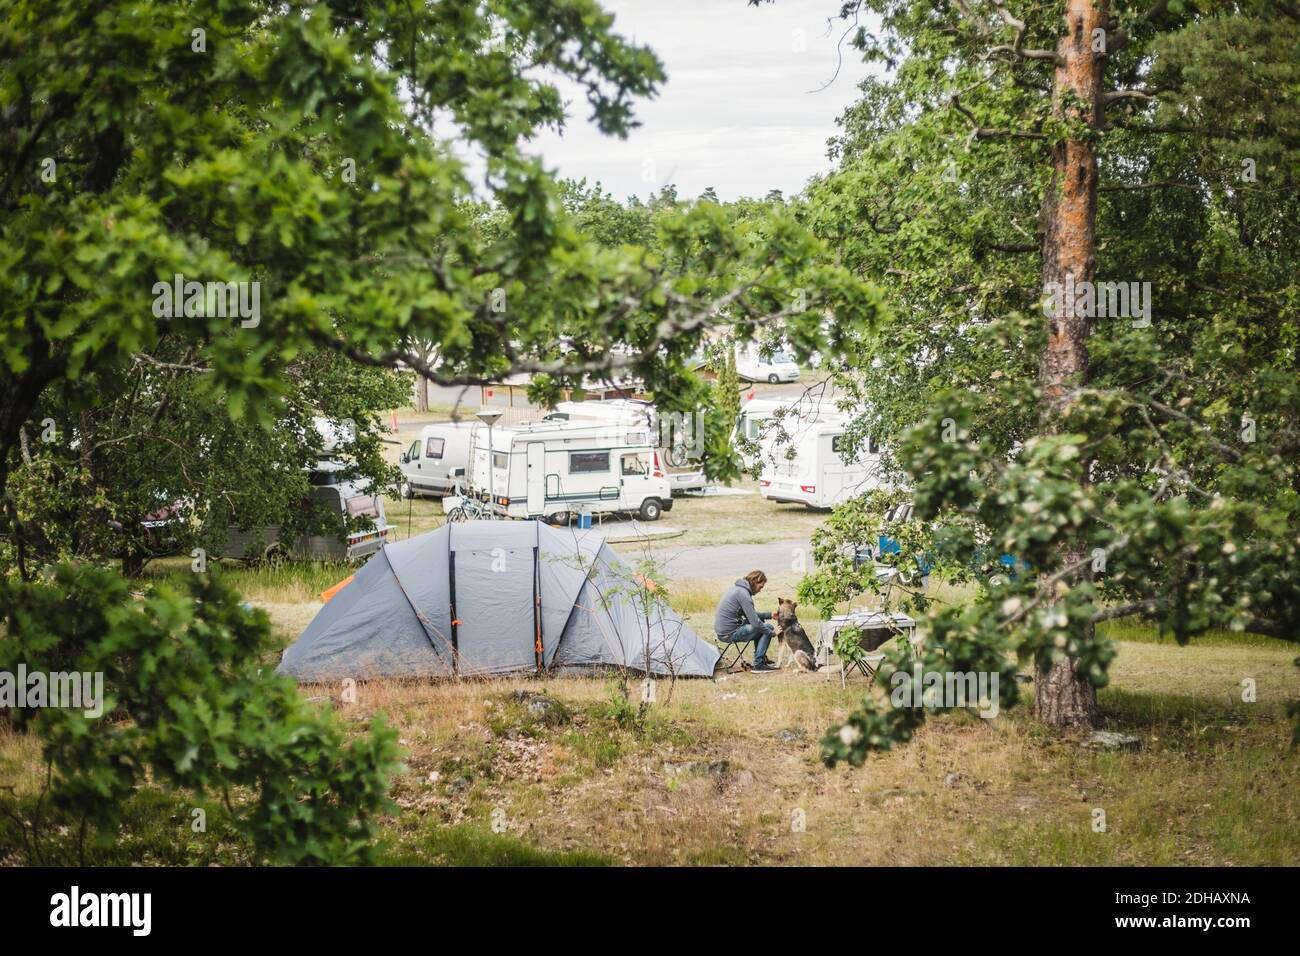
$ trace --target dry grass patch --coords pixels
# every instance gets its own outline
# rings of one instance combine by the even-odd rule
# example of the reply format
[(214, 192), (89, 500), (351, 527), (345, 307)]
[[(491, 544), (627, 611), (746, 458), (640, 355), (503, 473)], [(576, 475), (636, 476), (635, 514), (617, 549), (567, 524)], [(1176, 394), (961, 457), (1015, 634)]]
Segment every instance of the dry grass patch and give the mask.
[[(932, 719), (909, 745), (872, 758), (863, 768), (828, 770), (820, 764), (818, 740), (868, 689), (860, 678), (843, 691), (837, 681), (790, 670), (771, 675), (738, 674), (707, 681), (658, 682), (659, 699), (643, 728), (621, 727), (610, 715), (610, 684), (593, 679), (514, 680), (426, 686), (364, 685), (358, 711), (387, 710), (411, 752), (411, 772), (397, 787), (400, 812), (391, 830), (406, 859), (417, 859), (433, 828), (489, 828), (495, 818), (518, 844), (549, 855), (583, 851), (604, 859), (637, 865), (740, 863), (841, 865), (1218, 863), (1266, 865), (1296, 861), (1300, 846), (1300, 805), (1281, 704), (1228, 707), (1216, 681), (1243, 666), (1268, 676), (1277, 694), (1300, 694), (1300, 680), (1285, 670), (1282, 652), (1248, 647), (1226, 657), (1208, 652), (1203, 681), (1192, 678), (1174, 694), (1159, 693), (1176, 666), (1199, 673), (1204, 649), (1125, 644), (1102, 703), (1110, 725), (1144, 737), (1141, 753), (1096, 753), (1034, 724), (1025, 706), (987, 722), (959, 712)], [(509, 701), (519, 691), (554, 698), (569, 716), (553, 724), (528, 722)], [(1108, 832), (1093, 832), (1093, 809), (1106, 809)]]
[[(818, 740), (871, 690), (860, 676), (842, 690), (838, 678), (789, 670), (767, 675), (739, 673), (708, 680), (657, 681), (657, 702), (642, 714), (637, 681), (625, 702), (609, 678), (504, 679), (454, 682), (363, 682), (355, 705), (340, 705), (337, 685), (302, 688), (362, 733), (379, 715), (398, 732), (409, 770), (394, 782), (395, 811), (385, 823), (383, 857), (393, 863), (933, 865), (937, 864), (1272, 865), (1300, 863), (1300, 795), (1284, 702), (1300, 696), (1294, 649), (1252, 643), (1196, 645), (1124, 641), (1101, 699), (1107, 727), (1142, 737), (1140, 752), (1095, 752), (1035, 724), (1028, 712), (1033, 686), (1025, 686), (1024, 705), (987, 722), (959, 712), (930, 720), (910, 744), (871, 758), (863, 768), (829, 770), (820, 763)], [(318, 599), (294, 600), (320, 582), (269, 569), (243, 579), (284, 640), (295, 637), (320, 607)], [(37, 740), (0, 728), (0, 784), (15, 784), (21, 797), (38, 792), (44, 769)], [(714, 601), (731, 579), (718, 578), (670, 590), (674, 606), (690, 614), (696, 631), (709, 634)], [(145, 840), (160, 861), (169, 829), (158, 823)], [(792, 590), (795, 577), (775, 574), (765, 598)], [(1240, 700), (1245, 676), (1256, 681), (1257, 704)], [(1098, 808), (1107, 815), (1104, 833), (1092, 827)]]

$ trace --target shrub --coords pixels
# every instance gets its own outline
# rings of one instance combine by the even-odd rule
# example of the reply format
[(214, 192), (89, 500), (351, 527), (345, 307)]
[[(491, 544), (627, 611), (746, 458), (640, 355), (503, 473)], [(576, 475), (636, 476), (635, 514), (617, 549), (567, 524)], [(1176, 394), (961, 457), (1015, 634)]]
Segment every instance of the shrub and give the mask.
[[(401, 770), (394, 732), (378, 721), (369, 733), (349, 742), (342, 724), (308, 704), (290, 680), (262, 670), (257, 661), (269, 648), (270, 628), (265, 613), (247, 608), (215, 575), (195, 575), (179, 587), (164, 584), (143, 598), (132, 594), (120, 576), (95, 567), (63, 565), (46, 582), (22, 584), (12, 579), (0, 582), (0, 606), (8, 633), (0, 641), (0, 669), (14, 674), (21, 662), (29, 673), (71, 671), (103, 674), (104, 716), (88, 717), (82, 709), (45, 707), (10, 710), (14, 725), (39, 736), (50, 772), (47, 798), (54, 808), (105, 836), (116, 830), (129, 797), (144, 783), (221, 797), (259, 860), (277, 863), (369, 863), (377, 817), (386, 807), (390, 777)], [(177, 839), (190, 838), (188, 826)]]

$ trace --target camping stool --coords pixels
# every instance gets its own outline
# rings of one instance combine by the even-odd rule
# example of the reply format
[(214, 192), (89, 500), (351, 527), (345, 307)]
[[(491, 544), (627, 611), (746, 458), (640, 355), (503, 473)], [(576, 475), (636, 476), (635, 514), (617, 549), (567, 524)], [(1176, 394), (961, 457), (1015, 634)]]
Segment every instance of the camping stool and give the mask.
[(883, 654), (872, 653), (855, 661), (841, 665), (840, 674), (842, 688), (846, 686), (846, 676), (856, 668), (871, 681), (874, 681), (880, 663), (887, 656)]
[[(728, 672), (734, 671), (738, 665), (742, 663), (745, 651), (750, 645), (754, 644), (754, 638), (745, 641), (731, 642), (722, 642), (722, 647), (719, 662)], [(733, 648), (737, 649), (729, 663), (727, 659), (729, 651)]]

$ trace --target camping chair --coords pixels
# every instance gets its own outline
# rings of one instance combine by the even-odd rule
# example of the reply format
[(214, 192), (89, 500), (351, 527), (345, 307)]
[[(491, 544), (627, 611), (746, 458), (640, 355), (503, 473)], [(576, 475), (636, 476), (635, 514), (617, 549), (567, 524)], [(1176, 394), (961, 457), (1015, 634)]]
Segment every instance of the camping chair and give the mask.
[[(752, 638), (744, 641), (728, 642), (722, 642), (721, 652), (719, 662), (728, 672), (734, 671), (738, 665), (742, 664), (745, 650), (756, 642)], [(728, 655), (733, 648), (737, 650), (728, 662)]]

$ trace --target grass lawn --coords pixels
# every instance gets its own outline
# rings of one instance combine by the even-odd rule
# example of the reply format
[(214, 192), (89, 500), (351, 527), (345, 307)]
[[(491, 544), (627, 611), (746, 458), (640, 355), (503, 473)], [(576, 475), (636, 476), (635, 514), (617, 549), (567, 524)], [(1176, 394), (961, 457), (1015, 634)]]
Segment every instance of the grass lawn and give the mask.
[[(1253, 646), (1180, 646), (1148, 640), (1122, 642), (1102, 704), (1107, 727), (1139, 735), (1145, 744), (1140, 752), (1093, 752), (1036, 725), (1023, 706), (987, 722), (960, 712), (929, 721), (910, 745), (872, 759), (863, 768), (828, 770), (818, 760), (817, 739), (869, 689), (860, 677), (841, 690), (838, 681), (792, 671), (656, 684), (657, 700), (642, 721), (605, 679), (504, 680), (433, 685), (374, 682), (361, 685), (357, 704), (340, 711), (360, 731), (381, 711), (400, 733), (409, 771), (394, 784), (395, 811), (384, 824), (381, 856), (386, 863), (665, 864), (1154, 864), (1293, 865), (1300, 861), (1300, 797), (1284, 702), (1300, 695), (1292, 650)], [(244, 860), (217, 803), (146, 791), (138, 796), (117, 848), (90, 851), (91, 862), (232, 863)], [(33, 794), (41, 777), (40, 754), (32, 739), (0, 733), (0, 779)], [(559, 703), (541, 720), (514, 696), (516, 691), (545, 695)], [(209, 810), (209, 835), (191, 835), (184, 826), (196, 805)], [(69, 824), (46, 852), (76, 863)], [(1241, 703), (1239, 682), (1248, 675), (1257, 681), (1258, 702)], [(0, 846), (17, 839), (10, 824), (0, 821)], [(1096, 809), (1105, 812), (1106, 832), (1092, 829)]]

